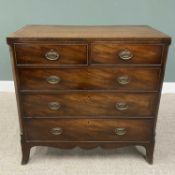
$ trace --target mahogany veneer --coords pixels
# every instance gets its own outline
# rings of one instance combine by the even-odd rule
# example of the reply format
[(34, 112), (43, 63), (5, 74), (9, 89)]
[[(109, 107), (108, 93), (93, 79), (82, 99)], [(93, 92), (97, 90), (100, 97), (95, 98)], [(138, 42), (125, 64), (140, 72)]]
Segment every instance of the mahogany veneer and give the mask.
[(76, 146), (88, 149), (100, 146), (104, 148), (113, 148), (138, 145), (146, 147), (146, 158), (149, 163), (153, 163), (153, 153), (155, 141), (155, 130), (158, 111), (167, 55), (169, 45), (171, 41), (170, 37), (148, 26), (53, 26), (31, 25), (23, 28), (12, 34), (6, 39), (10, 47), (14, 76), (20, 124), (22, 153), (22, 164), (27, 164), (31, 148), (35, 146), (49, 146), (61, 148), (72, 148)]

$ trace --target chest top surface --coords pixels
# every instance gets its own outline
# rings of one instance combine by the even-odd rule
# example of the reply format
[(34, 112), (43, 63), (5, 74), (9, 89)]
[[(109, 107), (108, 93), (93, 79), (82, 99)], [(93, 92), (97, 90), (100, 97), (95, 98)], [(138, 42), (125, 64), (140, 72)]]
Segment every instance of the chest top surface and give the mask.
[(132, 25), (118, 26), (79, 26), (47, 25), (28, 25), (13, 33), (7, 37), (7, 42), (10, 43), (16, 42), (31, 41), (41, 40), (68, 39), (93, 39), (91, 40), (98, 39), (103, 40), (108, 39), (112, 39), (122, 41), (127, 41), (138, 40), (147, 41), (151, 40), (156, 42), (169, 43), (171, 42), (171, 38), (167, 35), (151, 27), (147, 26), (130, 26)]

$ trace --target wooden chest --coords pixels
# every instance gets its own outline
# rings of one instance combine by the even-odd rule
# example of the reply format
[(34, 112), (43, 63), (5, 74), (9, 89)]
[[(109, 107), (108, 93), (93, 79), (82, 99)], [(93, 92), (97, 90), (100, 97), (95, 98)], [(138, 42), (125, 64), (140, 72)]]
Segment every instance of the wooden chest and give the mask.
[(10, 47), (13, 69), (20, 124), (22, 152), (22, 165), (28, 162), (31, 147), (36, 146), (49, 146), (61, 148), (72, 148), (76, 146), (87, 149), (99, 146), (106, 148), (112, 148), (137, 145), (144, 146), (146, 150), (146, 158), (149, 163), (153, 163), (153, 154), (155, 139), (155, 129), (162, 86), (168, 49), (171, 39), (170, 37), (148, 26), (49, 26), (31, 25), (25, 27), (10, 35), (7, 40)]

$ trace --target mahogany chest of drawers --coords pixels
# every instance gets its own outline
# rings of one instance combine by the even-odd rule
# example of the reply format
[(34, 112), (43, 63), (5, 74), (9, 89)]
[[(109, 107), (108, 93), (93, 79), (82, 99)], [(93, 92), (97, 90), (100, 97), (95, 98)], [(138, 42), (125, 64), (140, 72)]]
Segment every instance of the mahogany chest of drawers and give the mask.
[(155, 139), (155, 129), (163, 80), (168, 47), (171, 41), (170, 37), (148, 26), (53, 26), (31, 25), (25, 27), (10, 35), (7, 40), (10, 47), (13, 69), (20, 125), (22, 153), (22, 165), (28, 162), (31, 147), (38, 146), (49, 146), (61, 148), (72, 148), (76, 146), (87, 149), (99, 146), (106, 148), (112, 148), (139, 145), (145, 147), (146, 151), (146, 159), (151, 164), (153, 160), (153, 154)]

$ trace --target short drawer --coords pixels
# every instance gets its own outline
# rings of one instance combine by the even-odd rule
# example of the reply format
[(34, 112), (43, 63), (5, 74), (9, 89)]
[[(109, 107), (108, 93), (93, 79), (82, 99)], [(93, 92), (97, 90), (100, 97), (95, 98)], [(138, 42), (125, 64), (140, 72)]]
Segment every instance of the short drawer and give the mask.
[(155, 106), (157, 103), (156, 99), (158, 94), (156, 93), (125, 93), (103, 92), (78, 92), (71, 92), (66, 93), (55, 94), (45, 95), (43, 94), (39, 95), (35, 94), (33, 95), (27, 94), (22, 96), (22, 105), (23, 113), (25, 117), (56, 117), (65, 116), (69, 117), (84, 116), (107, 116), (105, 117), (112, 116), (116, 117), (121, 116), (127, 116), (132, 117), (139, 116), (144, 117), (149, 116), (153, 116), (155, 112)]
[(87, 45), (85, 44), (37, 44), (16, 44), (15, 46), (16, 60), (17, 64), (41, 64), (60, 65), (72, 65), (77, 64), (75, 65), (87, 64)]
[(109, 44), (103, 43), (105, 44), (92, 44), (91, 47), (91, 64), (161, 64), (161, 60), (162, 52), (163, 47), (160, 45), (151, 45), (131, 44), (113, 44), (107, 43)]
[(152, 120), (132, 120), (126, 119), (128, 120), (116, 119), (41, 119), (27, 119), (25, 123), (25, 127), (26, 137), (27, 140), (42, 140), (65, 141), (150, 141), (152, 134), (153, 124)]
[(159, 81), (160, 69), (158, 68), (151, 69), (147, 68), (117, 68), (111, 67), (113, 68), (72, 68), (66, 69), (68, 68), (52, 69), (35, 69), (31, 68), (19, 69), (20, 83), (20, 89), (23, 90), (132, 90), (136, 91), (141, 90), (149, 91), (154, 90), (158, 90), (159, 85)]

